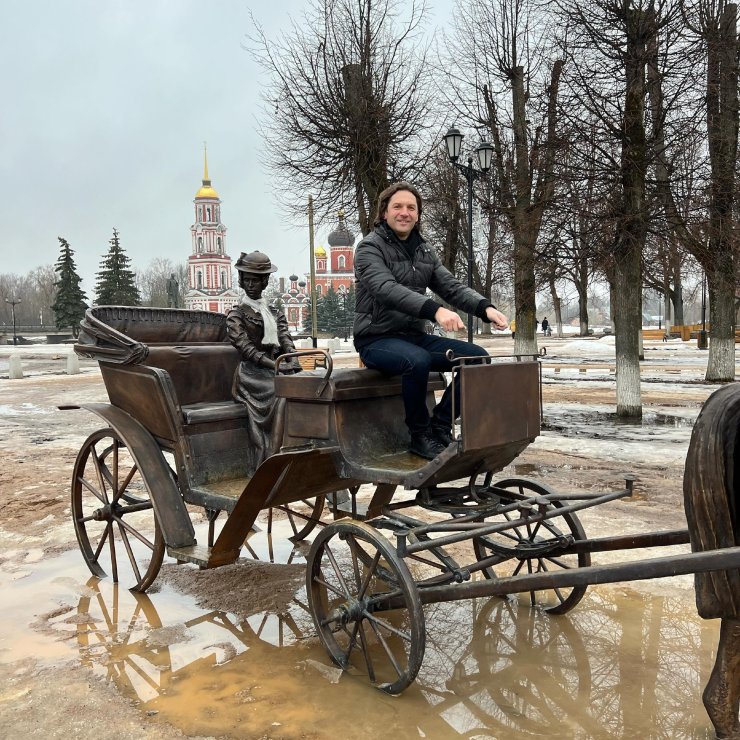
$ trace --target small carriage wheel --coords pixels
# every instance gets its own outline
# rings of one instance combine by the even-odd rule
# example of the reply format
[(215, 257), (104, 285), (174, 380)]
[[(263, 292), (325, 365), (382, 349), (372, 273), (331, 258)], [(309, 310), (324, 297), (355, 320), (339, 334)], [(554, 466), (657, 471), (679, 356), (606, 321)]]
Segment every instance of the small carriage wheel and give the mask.
[[(564, 555), (557, 552), (557, 548), (550, 553), (524, 557), (520, 554), (515, 554), (515, 548), (526, 548), (550, 540), (554, 541), (563, 534), (562, 528), (576, 540), (586, 540), (585, 532), (576, 514), (571, 512), (556, 516), (547, 520), (531, 522), (496, 534), (483, 537), (473, 538), (474, 552), (478, 560), (497, 554), (501, 555), (502, 566), (483, 568), (484, 577), (491, 579), (500, 577), (590, 566), (591, 562), (590, 553), (584, 552)], [(551, 614), (564, 614), (576, 606), (586, 593), (587, 585), (566, 588), (561, 587), (529, 592), (530, 606), (536, 606)], [(555, 492), (546, 485), (525, 479), (511, 478), (491, 484), (497, 488), (514, 490), (523, 495), (549, 495)], [(520, 514), (515, 511), (503, 515), (510, 520), (520, 519)], [(553, 500), (548, 508), (552, 510), (564, 507), (561, 502)]]
[(299, 542), (305, 539), (315, 528), (320, 522), (321, 514), (324, 508), (326, 498), (323, 494), (311, 499), (302, 499), (299, 501), (312, 510), (308, 515), (297, 512), (297, 510), (291, 508), (291, 504), (282, 505), (269, 508), (268, 513), (267, 533), (271, 534), (272, 530), (273, 516), (273, 512), (277, 510), (285, 512), (293, 533), (289, 538), (292, 542)]
[[(399, 694), (414, 680), (421, 666), (425, 645), (425, 627), (423, 611), (417, 589), (407, 567), (388, 540), (367, 524), (349, 520), (342, 520), (329, 525), (318, 534), (312, 545), (307, 561), (307, 591), (310, 609), (319, 637), (335, 663), (344, 669), (356, 668), (366, 675), (376, 687), (391, 694)], [(368, 566), (356, 555), (359, 547), (372, 554), (372, 560)], [(381, 570), (392, 571), (394, 581), (390, 584), (380, 574)]]
[(83, 444), (75, 462), (71, 491), (71, 513), (76, 534), (83, 557), (93, 575), (102, 578), (110, 572), (114, 582), (124, 585), (131, 590), (143, 592), (155, 579), (163, 561), (165, 545), (161, 530), (154, 512), (149, 490), (125, 444), (113, 429), (103, 429), (92, 433)]

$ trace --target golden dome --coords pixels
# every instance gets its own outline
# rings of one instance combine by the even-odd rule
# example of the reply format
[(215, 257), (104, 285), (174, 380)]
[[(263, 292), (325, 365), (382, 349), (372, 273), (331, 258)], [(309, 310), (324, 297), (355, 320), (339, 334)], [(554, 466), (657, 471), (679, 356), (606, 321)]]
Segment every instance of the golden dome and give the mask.
[(204, 180), (202, 187), (198, 191), (195, 196), (196, 199), (200, 198), (204, 198), (219, 199), (219, 195), (211, 185), (209, 181)]
[(325, 249), (321, 246), (318, 246), (315, 251), (315, 256), (318, 257), (326, 257), (326, 253)]

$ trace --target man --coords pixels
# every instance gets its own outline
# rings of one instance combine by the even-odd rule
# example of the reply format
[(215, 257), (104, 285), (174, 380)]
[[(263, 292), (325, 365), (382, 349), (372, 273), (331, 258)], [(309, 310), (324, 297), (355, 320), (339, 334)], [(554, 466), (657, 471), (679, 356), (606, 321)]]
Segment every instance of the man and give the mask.
[[(425, 333), (426, 321), (435, 321), (446, 333), (464, 329), (464, 324), (458, 315), (426, 295), (427, 288), (452, 305), (504, 330), (508, 325), (506, 317), (493, 306), (489, 300), (465, 286), (448, 271), (422, 237), (418, 225), (422, 210), (422, 199), (416, 188), (405, 182), (397, 182), (385, 189), (379, 196), (374, 230), (361, 241), (355, 252), (356, 297), (354, 329), (354, 343), (365, 365), (389, 375), (401, 375), (405, 417), (411, 438), (409, 452), (431, 460), (450, 444), (452, 423), (452, 394), (449, 386), (430, 417), (426, 404), (429, 371), (450, 371), (455, 364), (444, 356), (450, 348), (456, 356), (488, 356), (485, 349), (470, 343)], [(459, 399), (454, 406), (459, 410)]]

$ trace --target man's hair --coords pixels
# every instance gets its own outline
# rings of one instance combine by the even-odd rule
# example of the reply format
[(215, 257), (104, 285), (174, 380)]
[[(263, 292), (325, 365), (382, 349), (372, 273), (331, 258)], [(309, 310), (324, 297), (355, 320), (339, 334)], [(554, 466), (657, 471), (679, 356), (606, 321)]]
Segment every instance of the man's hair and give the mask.
[(379, 194), (375, 222), (375, 226), (379, 226), (382, 222), (390, 201), (394, 194), (400, 191), (407, 191), (412, 193), (416, 200), (419, 220), (421, 218), (422, 208), (422, 198), (419, 192), (414, 186), (407, 182), (403, 181), (399, 181), (390, 185)]

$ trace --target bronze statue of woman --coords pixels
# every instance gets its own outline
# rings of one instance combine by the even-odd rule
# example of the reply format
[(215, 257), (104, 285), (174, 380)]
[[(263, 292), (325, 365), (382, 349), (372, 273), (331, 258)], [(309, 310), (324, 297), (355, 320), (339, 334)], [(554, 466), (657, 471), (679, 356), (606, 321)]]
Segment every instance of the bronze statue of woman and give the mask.
[[(281, 355), (295, 351), (284, 313), (277, 308), (269, 306), (263, 294), (271, 274), (277, 270), (268, 256), (258, 251), (242, 253), (235, 264), (239, 277), (239, 285), (247, 295), (227, 314), (227, 332), (229, 340), (242, 357), (235, 374), (232, 389), (233, 399), (246, 405), (249, 410), (249, 436), (252, 447), (255, 468), (265, 459), (278, 449), (282, 439), (284, 399), (276, 399), (274, 393), (275, 360)], [(281, 372), (296, 372), (301, 369), (296, 360), (281, 366)]]

